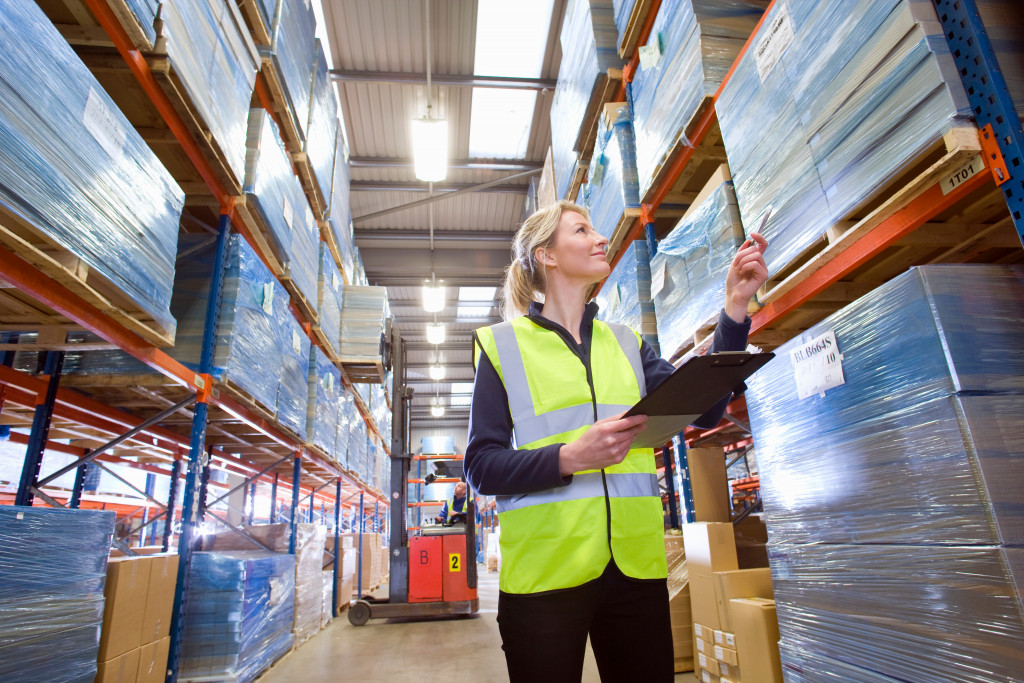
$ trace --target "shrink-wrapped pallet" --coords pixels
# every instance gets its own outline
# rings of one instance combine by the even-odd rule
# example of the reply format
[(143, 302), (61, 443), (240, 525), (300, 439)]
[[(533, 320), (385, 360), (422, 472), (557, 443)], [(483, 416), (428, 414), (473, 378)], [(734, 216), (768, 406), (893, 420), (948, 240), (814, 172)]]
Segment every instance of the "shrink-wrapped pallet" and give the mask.
[(277, 418), (280, 423), (292, 431), (302, 440), (307, 439), (307, 411), (309, 396), (308, 378), (311, 341), (288, 306), (288, 294), (282, 288), (275, 292), (275, 300), (274, 313), (278, 344), (281, 356), (281, 364), (277, 397)]
[(647, 245), (643, 239), (632, 242), (624, 249), (620, 260), (604, 284), (596, 299), (599, 307), (598, 318), (604, 321), (623, 324), (638, 332), (657, 351), (659, 347), (654, 305), (651, 301), (651, 271)]
[(334, 175), (334, 166), (337, 149), (336, 140), (339, 133), (339, 124), (337, 102), (334, 86), (329, 77), (327, 61), (322, 43), (317, 38), (314, 53), (315, 59), (310, 91), (309, 118), (303, 150), (308, 157), (317, 184), (325, 204), (331, 201), (331, 191)]
[(624, 103), (620, 106), (610, 105), (599, 121), (594, 152), (588, 172), (589, 197), (587, 201), (592, 223), (597, 232), (611, 239), (627, 208), (639, 208), (636, 162), (633, 127), (628, 107)]
[(308, 359), (308, 394), (307, 433), (309, 440), (326, 453), (333, 456), (337, 451), (338, 398), (342, 389), (340, 372), (319, 347), (313, 346)]
[(341, 321), (341, 356), (344, 362), (380, 362), (382, 350), (382, 338), (387, 312), (387, 289), (382, 287), (346, 285), (343, 290)]
[(316, 19), (310, 0), (278, 0), (271, 22), (267, 24), (270, 29), (271, 47), (259, 47), (261, 54), (270, 59), (284, 94), (286, 113), (296, 124), (300, 137), (305, 138), (310, 108), (309, 93), (314, 70), (314, 54)]
[(344, 282), (341, 274), (326, 244), (321, 241), (319, 259), (319, 273), (317, 285), (317, 307), (319, 318), (319, 325), (331, 348), (336, 355), (340, 351), (341, 307)]

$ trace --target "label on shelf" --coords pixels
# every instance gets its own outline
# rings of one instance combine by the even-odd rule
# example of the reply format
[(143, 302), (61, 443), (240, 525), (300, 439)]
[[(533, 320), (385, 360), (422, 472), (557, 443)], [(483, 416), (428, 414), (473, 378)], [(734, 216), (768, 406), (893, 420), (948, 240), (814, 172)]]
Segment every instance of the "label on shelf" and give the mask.
[(660, 32), (653, 36), (653, 39), (646, 45), (640, 47), (638, 52), (641, 69), (644, 70), (650, 68), (656, 67), (662, 58), (661, 37)]
[(652, 299), (657, 296), (664, 289), (667, 282), (667, 263), (663, 261), (652, 273), (651, 286), (651, 297)]
[(120, 158), (125, 144), (127, 135), (113, 109), (107, 105), (100, 94), (95, 89), (90, 88), (82, 119), (84, 126), (96, 140), (99, 145), (114, 159)]
[(755, 60), (760, 78), (763, 83), (776, 65), (784, 52), (794, 39), (792, 24), (786, 5), (780, 3), (774, 17), (755, 47)]
[(984, 168), (984, 164), (980, 156), (976, 155), (964, 164), (953, 171), (942, 179), (941, 184), (941, 188), (944, 195), (947, 195), (958, 187), (965, 181), (975, 175)]
[(263, 289), (263, 296), (262, 307), (265, 313), (269, 315), (273, 315), (274, 284), (274, 282), (269, 282), (264, 284)]
[(302, 349), (301, 340), (302, 342), (301, 336), (293, 328), (292, 333), (292, 347), (295, 354), (297, 355), (301, 354)]
[(621, 301), (619, 287), (616, 283), (610, 290), (608, 298), (608, 315), (612, 315), (620, 305)]
[(283, 197), (283, 204), (282, 213), (289, 230), (289, 232), (293, 230), (294, 213), (287, 197)]
[(824, 397), (827, 390), (846, 384), (841, 361), (845, 358), (839, 351), (834, 329), (803, 344), (790, 352), (799, 398), (804, 399), (816, 395)]
[(339, 278), (337, 273), (332, 273), (332, 287), (336, 292), (339, 288)]

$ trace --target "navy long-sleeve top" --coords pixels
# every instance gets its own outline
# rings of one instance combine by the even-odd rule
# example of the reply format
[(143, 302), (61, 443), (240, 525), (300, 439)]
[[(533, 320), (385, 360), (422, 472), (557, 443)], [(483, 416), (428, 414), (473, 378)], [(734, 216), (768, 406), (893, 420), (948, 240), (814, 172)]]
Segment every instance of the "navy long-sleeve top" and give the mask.
[[(483, 495), (515, 495), (539, 491), (569, 484), (573, 476), (561, 477), (559, 470), (559, 450), (563, 444), (558, 443), (534, 449), (515, 449), (511, 447), (513, 428), (506, 390), (487, 354), (481, 354), (475, 377), (469, 427), (469, 437), (464, 464), (468, 481), (474, 490)], [(722, 310), (709, 352), (745, 350), (751, 321), (748, 317), (743, 323), (736, 323)], [(645, 340), (640, 347), (647, 392), (651, 392), (675, 370), (673, 365), (658, 355)], [(567, 344), (576, 344), (572, 336), (561, 326), (543, 317), (541, 304), (533, 301), (527, 316), (541, 326), (559, 333)], [(710, 428), (718, 424), (732, 397), (731, 393), (694, 422), (695, 427)], [(580, 330), (583, 350), (589, 355), (594, 319), (598, 310), (597, 303), (587, 304)]]

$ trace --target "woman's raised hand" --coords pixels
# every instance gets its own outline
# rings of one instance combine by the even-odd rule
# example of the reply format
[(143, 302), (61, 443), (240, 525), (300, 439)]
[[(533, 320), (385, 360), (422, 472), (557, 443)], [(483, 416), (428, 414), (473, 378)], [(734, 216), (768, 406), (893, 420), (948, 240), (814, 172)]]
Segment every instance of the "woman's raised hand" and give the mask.
[(726, 299), (725, 310), (727, 315), (738, 323), (745, 319), (749, 301), (768, 278), (768, 271), (763, 255), (768, 245), (767, 241), (760, 233), (752, 233), (737, 252), (730, 266), (726, 280)]

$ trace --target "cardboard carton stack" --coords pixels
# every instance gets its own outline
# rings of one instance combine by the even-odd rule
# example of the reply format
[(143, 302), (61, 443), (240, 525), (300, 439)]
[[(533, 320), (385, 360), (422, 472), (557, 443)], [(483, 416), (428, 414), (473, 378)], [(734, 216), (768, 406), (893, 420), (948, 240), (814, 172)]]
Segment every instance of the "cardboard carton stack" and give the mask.
[(98, 656), (96, 683), (119, 682), (162, 683), (166, 676), (170, 621), (177, 578), (178, 558), (176, 554), (161, 554), (133, 557), (112, 557), (107, 564), (107, 578), (104, 591), (105, 604)]
[(668, 565), (668, 584), (674, 656), (674, 672), (692, 671), (694, 667), (691, 600), (688, 571), (682, 536), (677, 534), (666, 534), (665, 539), (666, 556)]
[[(350, 604), (355, 592), (358, 566), (358, 549), (354, 545), (354, 534), (342, 534), (339, 543), (339, 553), (341, 558), (337, 589), (339, 612), (347, 608)], [(332, 578), (324, 578), (329, 585), (333, 578), (334, 558), (325, 552), (324, 559), (325, 577), (330, 573)], [(326, 551), (334, 553), (334, 536), (329, 534), (326, 538)]]
[(693, 623), (693, 644), (696, 656), (695, 672), (700, 680), (709, 683), (780, 683), (782, 676), (778, 645), (779, 636), (769, 570), (765, 568), (739, 570), (732, 523), (694, 523), (683, 526)]

